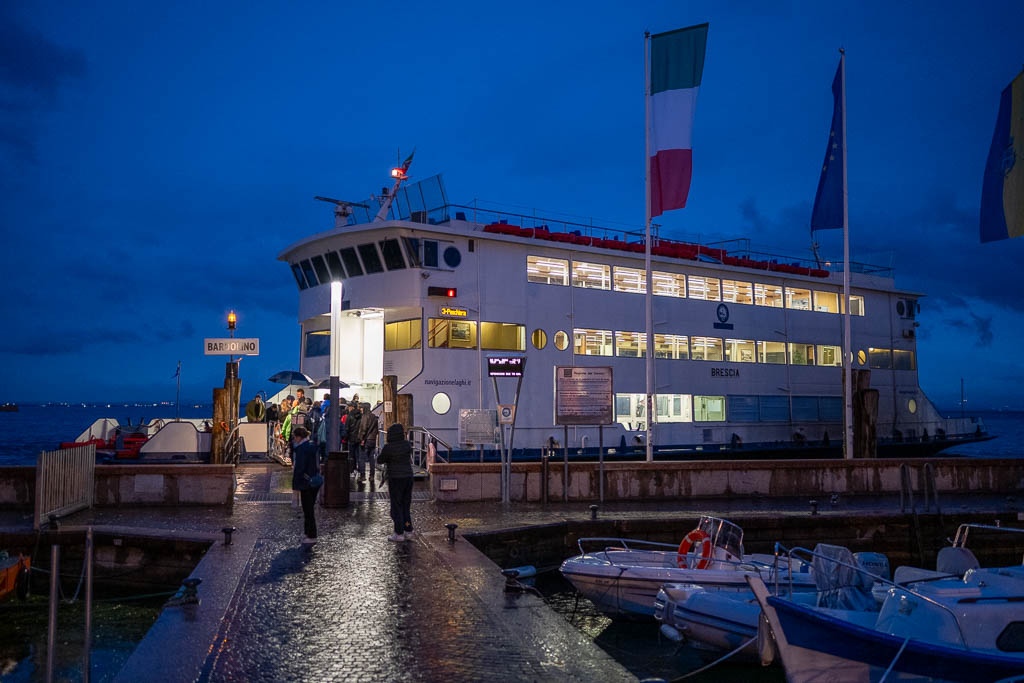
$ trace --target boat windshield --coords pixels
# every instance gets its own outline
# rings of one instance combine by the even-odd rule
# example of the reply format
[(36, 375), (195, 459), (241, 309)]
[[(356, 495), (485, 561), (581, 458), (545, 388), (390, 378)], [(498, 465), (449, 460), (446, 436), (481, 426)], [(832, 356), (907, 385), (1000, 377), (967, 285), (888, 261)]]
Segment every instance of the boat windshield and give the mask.
[(710, 516), (702, 516), (697, 528), (707, 534), (715, 548), (721, 548), (738, 560), (744, 557), (743, 544), (743, 531), (739, 526), (726, 520)]

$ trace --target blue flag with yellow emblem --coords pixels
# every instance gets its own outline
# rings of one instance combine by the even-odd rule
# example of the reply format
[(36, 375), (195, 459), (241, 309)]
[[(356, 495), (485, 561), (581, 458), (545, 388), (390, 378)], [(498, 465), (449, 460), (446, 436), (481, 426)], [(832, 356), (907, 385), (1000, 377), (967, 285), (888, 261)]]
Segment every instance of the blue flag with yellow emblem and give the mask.
[(834, 108), (830, 132), (823, 165), (811, 216), (811, 230), (828, 229), (842, 229), (844, 220), (843, 199), (843, 157), (845, 153), (842, 102), (842, 61), (837, 69), (832, 88), (834, 99)]
[(1002, 92), (996, 125), (985, 168), (980, 213), (980, 237), (982, 243), (1021, 236), (1024, 232), (1024, 70)]

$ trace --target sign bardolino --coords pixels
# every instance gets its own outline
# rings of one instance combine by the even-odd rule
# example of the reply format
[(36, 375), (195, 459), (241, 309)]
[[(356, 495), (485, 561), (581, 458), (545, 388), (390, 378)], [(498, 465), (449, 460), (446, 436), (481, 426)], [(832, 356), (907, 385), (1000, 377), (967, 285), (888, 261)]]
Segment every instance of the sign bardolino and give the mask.
[(556, 366), (554, 382), (555, 398), (555, 425), (605, 425), (614, 423), (613, 404), (613, 375), (611, 367), (572, 367)]
[(204, 355), (259, 355), (259, 338), (204, 338)]

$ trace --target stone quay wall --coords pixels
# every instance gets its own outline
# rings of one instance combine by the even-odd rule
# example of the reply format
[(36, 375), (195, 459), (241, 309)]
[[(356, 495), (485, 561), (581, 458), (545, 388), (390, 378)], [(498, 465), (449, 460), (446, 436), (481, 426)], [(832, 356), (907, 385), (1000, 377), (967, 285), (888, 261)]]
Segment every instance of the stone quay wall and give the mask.
[[(925, 464), (930, 463), (935, 473), (935, 487), (938, 493), (1004, 493), (1013, 495), (1024, 489), (1024, 460), (999, 459), (944, 458), (940, 459), (805, 460), (606, 462), (604, 466), (604, 501), (670, 500), (679, 498), (782, 497), (820, 496), (835, 493), (845, 496), (900, 494), (901, 464), (908, 465), (915, 498), (921, 496), (925, 486)], [(496, 463), (436, 463), (429, 466), (432, 493), (437, 500), (454, 502), (500, 500), (500, 465)], [(543, 463), (512, 463), (510, 497), (512, 501), (542, 502)], [(597, 501), (599, 497), (599, 464), (595, 462), (570, 462), (568, 466), (568, 501)], [(564, 465), (561, 460), (550, 459), (547, 478), (548, 501), (562, 501), (565, 489)]]
[[(234, 490), (234, 465), (141, 464), (96, 465), (94, 505), (99, 507), (108, 506), (143, 506), (232, 505)], [(0, 467), (0, 509), (32, 508), (35, 496), (35, 466)]]

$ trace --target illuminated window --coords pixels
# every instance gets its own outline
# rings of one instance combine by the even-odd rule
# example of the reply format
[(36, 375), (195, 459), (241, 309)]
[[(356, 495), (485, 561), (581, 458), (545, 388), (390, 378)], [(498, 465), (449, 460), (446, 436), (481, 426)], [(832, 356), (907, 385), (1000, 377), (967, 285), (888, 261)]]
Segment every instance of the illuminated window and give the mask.
[(817, 345), (818, 359), (818, 365), (823, 366), (834, 366), (838, 367), (842, 366), (842, 354), (841, 347), (833, 345)]
[(789, 343), (789, 349), (790, 363), (793, 365), (814, 365), (814, 344)]
[[(646, 428), (646, 394), (636, 394), (616, 393), (615, 398), (616, 421), (629, 431), (638, 431)], [(692, 422), (692, 397), (688, 394), (659, 394), (656, 399), (657, 419), (659, 423), (669, 423)]]
[(908, 410), (911, 414), (915, 414), (917, 411), (917, 403), (915, 399), (912, 398), (908, 400)]
[(700, 422), (717, 421), (723, 421), (726, 419), (725, 396), (693, 396), (693, 413), (694, 421)]
[(686, 285), (686, 276), (682, 274), (657, 271), (652, 271), (652, 279), (653, 285), (652, 294), (656, 296), (666, 296), (680, 298), (686, 298), (687, 294)]
[(629, 332), (615, 331), (616, 356), (625, 357), (645, 357), (646, 353), (646, 334), (634, 332)]
[(784, 342), (757, 341), (757, 348), (758, 362), (769, 364), (786, 364), (786, 347)]
[(688, 336), (667, 334), (654, 334), (654, 357), (666, 359), (685, 360), (689, 358), (688, 343)]
[(472, 349), (476, 348), (476, 322), (435, 318), (429, 318), (428, 323), (428, 348), (455, 348)]
[(438, 392), (432, 397), (431, 406), (435, 413), (439, 415), (444, 415), (451, 409), (451, 401), (449, 396), (443, 392)]
[(489, 350), (526, 351), (526, 338), (525, 325), (493, 322), (481, 322), (481, 348)]
[(602, 289), (606, 290), (610, 289), (610, 266), (607, 265), (574, 261), (572, 265), (572, 283), (574, 287), (587, 288)]
[(305, 340), (305, 357), (310, 357), (329, 356), (330, 352), (330, 330), (315, 331), (307, 332)]
[(557, 350), (563, 351), (567, 349), (569, 344), (569, 339), (567, 333), (563, 331), (557, 331), (554, 336), (554, 340), (553, 343)]
[(689, 298), (693, 299), (713, 301), (721, 301), (720, 283), (719, 279), (708, 277), (691, 275), (689, 278)]
[(774, 307), (782, 308), (783, 304), (783, 296), (782, 287), (774, 285), (755, 283), (754, 288), (755, 304), (759, 306)]
[(581, 355), (612, 356), (613, 336), (611, 331), (604, 330), (582, 329), (574, 329), (574, 354)]
[(825, 292), (814, 290), (814, 310), (820, 312), (835, 313), (839, 313), (840, 309), (839, 302), (839, 294), (832, 292)]
[(656, 408), (657, 422), (661, 423), (676, 422), (692, 422), (692, 402), (691, 395), (687, 394), (658, 394), (656, 398)]
[(646, 294), (646, 284), (645, 272), (640, 269), (628, 268), (616, 266), (614, 269), (614, 291)]
[(534, 347), (539, 350), (545, 348), (547, 341), (547, 334), (541, 329), (535, 329), (531, 336), (531, 341)]
[(724, 302), (744, 304), (753, 304), (753, 291), (752, 284), (748, 282), (729, 280), (722, 280), (722, 299)]
[(860, 296), (850, 295), (850, 315), (863, 316), (865, 315), (864, 297)]
[(691, 337), (691, 356), (693, 360), (723, 361), (723, 343), (721, 338), (699, 337)]
[(865, 351), (862, 349), (857, 351), (857, 360), (860, 366), (864, 366), (867, 362), (867, 357)]
[(747, 340), (725, 339), (725, 360), (731, 362), (738, 362), (755, 363), (755, 342), (752, 340)]
[(560, 285), (564, 286), (568, 285), (568, 260), (529, 255), (527, 255), (527, 281), (533, 283)]
[(916, 370), (915, 356), (914, 351), (894, 349), (893, 352), (893, 367), (897, 370)]
[(421, 348), (421, 319), (408, 320), (388, 323), (385, 326), (385, 351), (391, 351)]
[(892, 355), (890, 349), (876, 348), (868, 348), (869, 367), (875, 369), (888, 369), (892, 368)]
[(791, 309), (802, 310), (811, 310), (811, 294), (810, 290), (804, 289), (797, 289), (786, 287), (786, 307)]

